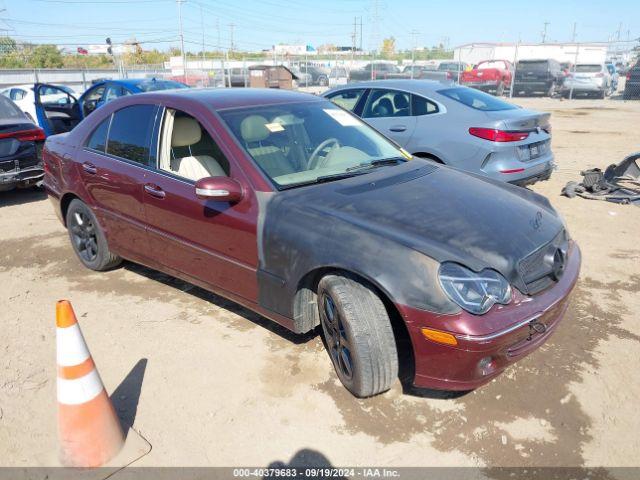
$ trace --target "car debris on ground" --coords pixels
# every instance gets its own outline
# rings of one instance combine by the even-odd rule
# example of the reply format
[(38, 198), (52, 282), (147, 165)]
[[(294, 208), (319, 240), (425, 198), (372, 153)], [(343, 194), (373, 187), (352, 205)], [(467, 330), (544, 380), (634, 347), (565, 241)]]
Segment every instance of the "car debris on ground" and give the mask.
[(573, 181), (567, 183), (561, 193), (569, 198), (577, 196), (589, 199), (600, 200), (623, 204), (632, 204), (640, 207), (640, 168), (637, 162), (640, 157), (640, 151), (627, 157), (621, 162), (617, 164), (611, 164), (604, 172), (598, 168), (581, 171), (581, 175), (585, 178), (581, 183)]

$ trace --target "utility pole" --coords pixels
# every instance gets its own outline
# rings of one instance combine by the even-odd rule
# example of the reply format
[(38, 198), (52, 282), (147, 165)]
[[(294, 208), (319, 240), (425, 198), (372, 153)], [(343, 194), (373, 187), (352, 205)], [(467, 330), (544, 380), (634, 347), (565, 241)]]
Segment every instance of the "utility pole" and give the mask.
[(373, 47), (372, 52), (373, 57), (371, 67), (371, 80), (375, 80), (376, 76), (375, 62), (379, 38), (378, 24), (379, 20), (379, 0), (372, 0), (372, 33), (371, 35)]
[(185, 51), (184, 46), (183, 24), (182, 21), (182, 4), (186, 0), (176, 0), (178, 8), (179, 33), (181, 49), (181, 53), (183, 68), (185, 83), (187, 83), (187, 68)]
[(550, 25), (550, 22), (546, 21), (544, 23), (544, 28), (542, 34), (542, 43), (544, 43), (546, 42), (547, 32), (548, 25)]
[(360, 16), (360, 34), (359, 45), (359, 49), (362, 53), (363, 43), (363, 23), (362, 16)]
[(202, 63), (201, 68), (204, 69), (205, 55), (205, 38), (204, 21), (204, 17), (202, 8), (202, 4), (199, 5), (200, 9), (201, 20), (202, 40), (202, 49), (201, 53)]
[(357, 17), (354, 17), (353, 31), (352, 34), (352, 52), (351, 59), (353, 63), (355, 52), (356, 46), (357, 26)]
[(572, 43), (575, 43), (576, 39), (576, 32), (577, 24), (575, 21), (573, 24), (572, 39)]
[(234, 47), (234, 29), (235, 25), (236, 24), (233, 23), (229, 24), (230, 30), (230, 52), (233, 52), (235, 48)]
[(415, 54), (416, 46), (416, 36), (420, 33), (415, 29), (410, 32), (411, 37), (412, 36), (411, 57), (411, 65), (412, 65), (410, 77), (412, 80), (414, 77)]
[(216, 48), (220, 51), (221, 57), (221, 66), (223, 83), (223, 87), (227, 87), (227, 78), (225, 70), (225, 59), (224, 54), (222, 50), (221, 39), (221, 35), (220, 22), (219, 17), (216, 17), (217, 44)]

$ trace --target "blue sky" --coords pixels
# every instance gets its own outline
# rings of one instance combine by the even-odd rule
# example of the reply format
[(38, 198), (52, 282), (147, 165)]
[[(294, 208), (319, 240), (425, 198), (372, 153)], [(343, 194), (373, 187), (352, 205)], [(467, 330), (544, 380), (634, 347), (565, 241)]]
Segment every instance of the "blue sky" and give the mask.
[[(640, 0), (580, 1), (546, 0), (497, 2), (457, 0), (299, 0), (186, 0), (182, 7), (187, 50), (198, 51), (202, 42), (203, 25), (207, 49), (214, 49), (219, 39), (224, 48), (230, 45), (232, 27), (234, 44), (242, 50), (259, 50), (278, 43), (351, 45), (354, 17), (363, 18), (363, 47), (370, 47), (375, 36), (375, 4), (378, 4), (378, 39), (393, 35), (399, 48), (408, 48), (413, 44), (430, 46), (443, 42), (452, 46), (470, 42), (540, 41), (545, 22), (547, 22), (547, 41), (570, 41), (575, 21), (578, 41), (604, 41), (616, 36), (621, 25), (621, 39), (640, 37)], [(175, 0), (0, 0), (0, 28), (18, 40), (75, 45), (102, 43), (107, 35), (116, 42), (133, 37), (146, 42), (146, 46), (162, 49), (177, 45), (177, 5)]]

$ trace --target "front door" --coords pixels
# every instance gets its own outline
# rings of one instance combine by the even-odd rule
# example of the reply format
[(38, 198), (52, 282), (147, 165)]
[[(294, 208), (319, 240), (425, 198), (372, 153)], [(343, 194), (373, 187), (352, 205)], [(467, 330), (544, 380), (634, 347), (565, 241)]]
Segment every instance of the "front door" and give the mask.
[(38, 83), (34, 85), (35, 99), (35, 105), (37, 120), (45, 132), (46, 136), (68, 132), (80, 122), (81, 116), (77, 99), (62, 88), (52, 85)]
[(384, 135), (392, 139), (401, 146), (405, 147), (409, 141), (415, 129), (416, 123), (416, 118), (411, 115), (410, 93), (387, 89), (373, 89), (369, 94), (367, 100), (362, 116), (364, 120), (378, 130)]
[[(258, 207), (255, 197), (244, 176), (237, 166), (225, 156), (209, 133), (195, 117), (182, 111), (166, 108), (159, 135), (160, 150), (157, 169), (146, 174), (144, 189), (144, 202), (151, 249), (162, 252), (161, 262), (170, 268), (204, 282), (214, 290), (219, 289), (236, 294), (252, 302), (257, 301), (257, 279), (256, 274), (258, 263), (256, 230)], [(240, 202), (234, 203), (198, 199), (195, 194), (195, 183), (198, 179), (213, 176), (230, 176), (244, 185), (246, 194)]]

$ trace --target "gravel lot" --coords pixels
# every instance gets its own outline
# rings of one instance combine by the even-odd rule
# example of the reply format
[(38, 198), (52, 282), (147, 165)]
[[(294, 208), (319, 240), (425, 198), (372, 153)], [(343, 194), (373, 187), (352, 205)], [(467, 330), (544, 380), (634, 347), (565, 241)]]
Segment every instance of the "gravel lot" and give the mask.
[(154, 446), (136, 465), (157, 466), (267, 466), (275, 462), (393, 466), (638, 466), (640, 417), (637, 413), (640, 384), (637, 368), (640, 363), (640, 209), (558, 195), (566, 181), (579, 179), (580, 169), (606, 166), (639, 149), (640, 102), (538, 99), (517, 99), (524, 106), (551, 112), (558, 169), (549, 181), (531, 187), (549, 198), (565, 217), (571, 233), (583, 250), (583, 271), (567, 316), (550, 342), (483, 388), (458, 398), (426, 392), (423, 396), (403, 394), (399, 382), (387, 393), (368, 400), (356, 400), (339, 384), (318, 336), (297, 337), (237, 305), (185, 283), (133, 264), (108, 273), (94, 273), (83, 268), (74, 256), (65, 232), (44, 195), (33, 191), (0, 192), (0, 322), (2, 326), (0, 384), (0, 466), (45, 465), (56, 447), (55, 334), (54, 303), (59, 298), (71, 299), (99, 371), (119, 413)]

